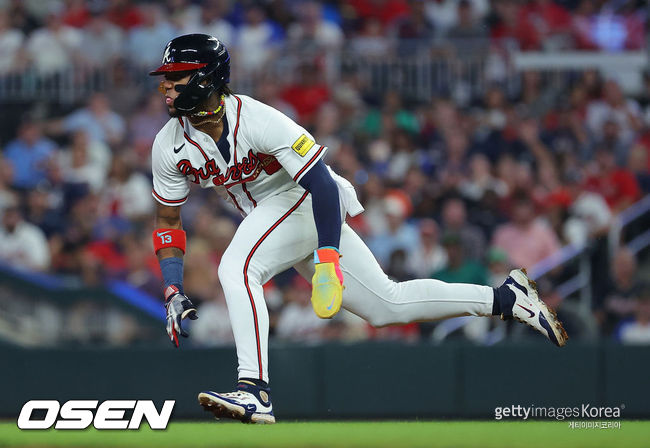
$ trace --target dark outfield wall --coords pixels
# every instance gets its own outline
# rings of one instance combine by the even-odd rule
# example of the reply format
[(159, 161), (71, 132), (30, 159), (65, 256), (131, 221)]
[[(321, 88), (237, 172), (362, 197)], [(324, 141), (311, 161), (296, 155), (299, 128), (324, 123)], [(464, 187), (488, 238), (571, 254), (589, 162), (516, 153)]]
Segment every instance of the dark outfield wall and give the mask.
[[(561, 407), (588, 404), (602, 406), (623, 406), (622, 417), (650, 417), (650, 347), (624, 347), (612, 345), (583, 345), (571, 343), (561, 350), (548, 345), (504, 345), (493, 347), (378, 344), (330, 345), (316, 347), (274, 346), (270, 355), (272, 394), (276, 416), (286, 419), (404, 417), (461, 417), (493, 418), (496, 406), (529, 405)], [(236, 359), (234, 349), (194, 350), (190, 349), (70, 350), (30, 350), (0, 347), (0, 418), (16, 418), (23, 404), (30, 399), (56, 399), (63, 402), (72, 399), (132, 399), (177, 400), (173, 418), (209, 418), (196, 403), (196, 393), (205, 389), (228, 392), (234, 385)]]

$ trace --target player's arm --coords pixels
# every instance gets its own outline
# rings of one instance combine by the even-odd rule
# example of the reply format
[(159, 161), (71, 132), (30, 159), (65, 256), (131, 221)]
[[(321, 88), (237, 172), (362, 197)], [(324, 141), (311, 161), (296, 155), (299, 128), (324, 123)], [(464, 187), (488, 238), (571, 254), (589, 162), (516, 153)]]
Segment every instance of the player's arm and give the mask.
[(171, 341), (175, 346), (179, 346), (178, 334), (187, 338), (188, 334), (182, 327), (182, 320), (188, 318), (193, 320), (198, 318), (195, 307), (183, 291), (183, 257), (185, 252), (186, 238), (185, 233), (182, 228), (181, 214), (181, 206), (169, 206), (158, 203), (156, 210), (155, 229), (152, 236), (155, 250), (163, 276), (164, 286), (165, 305), (167, 312), (167, 331)]
[[(156, 229), (174, 229), (182, 231), (181, 208), (180, 206), (169, 206), (157, 203), (156, 212), (155, 225)], [(159, 260), (171, 257), (183, 258), (184, 251), (177, 247), (163, 247), (158, 250), (156, 254)]]
[(299, 184), (311, 193), (313, 213), (318, 235), (318, 249), (314, 252), (315, 273), (312, 279), (312, 305), (317, 315), (322, 318), (332, 318), (339, 310), (342, 302), (343, 276), (339, 264), (340, 253), (339, 248), (342, 221), (340, 209), (339, 194), (337, 185), (323, 161), (319, 159), (310, 170), (299, 180)]
[(339, 194), (337, 184), (330, 174), (324, 162), (320, 160), (300, 179), (299, 184), (312, 194), (312, 207), (318, 234), (319, 248), (332, 248), (338, 250), (340, 239), (342, 221), (341, 220)]

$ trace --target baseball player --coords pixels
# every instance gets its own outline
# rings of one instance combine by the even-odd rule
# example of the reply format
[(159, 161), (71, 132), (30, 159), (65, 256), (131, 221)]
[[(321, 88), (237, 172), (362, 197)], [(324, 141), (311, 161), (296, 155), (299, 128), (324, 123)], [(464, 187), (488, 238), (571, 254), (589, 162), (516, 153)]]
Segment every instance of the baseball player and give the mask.
[(310, 133), (277, 110), (250, 97), (233, 93), (229, 88), (230, 58), (225, 46), (214, 37), (202, 33), (176, 37), (165, 46), (161, 66), (149, 74), (164, 76), (160, 84), (171, 118), (157, 135), (152, 148), (153, 196), (158, 201), (153, 241), (163, 275), (168, 335), (175, 346), (179, 347), (179, 336), (189, 336), (182, 326), (183, 319), (197, 319), (197, 312), (191, 301), (183, 292), (183, 258), (187, 238), (182, 228), (180, 211), (188, 196), (190, 182), (214, 190), (245, 216), (220, 262), (218, 274), (226, 298), (238, 356), (238, 383), (234, 392), (220, 393), (205, 390), (197, 396), (201, 405), (218, 417), (230, 417), (244, 422), (275, 423), (268, 384), (268, 339), (269, 321), (262, 285), (278, 273), (292, 267), (312, 283), (311, 304), (320, 318), (331, 318), (343, 307), (375, 326), (441, 319), (463, 315), (484, 316), (498, 315), (505, 319), (513, 318), (532, 326), (559, 347), (566, 343), (567, 335), (553, 312), (539, 299), (534, 285), (522, 270), (514, 270), (500, 288), (463, 284), (450, 284), (428, 278), (397, 283), (388, 278), (362, 240), (345, 222), (346, 215), (354, 216), (364, 211), (351, 184), (331, 170), (322, 160), (327, 148), (317, 143)]

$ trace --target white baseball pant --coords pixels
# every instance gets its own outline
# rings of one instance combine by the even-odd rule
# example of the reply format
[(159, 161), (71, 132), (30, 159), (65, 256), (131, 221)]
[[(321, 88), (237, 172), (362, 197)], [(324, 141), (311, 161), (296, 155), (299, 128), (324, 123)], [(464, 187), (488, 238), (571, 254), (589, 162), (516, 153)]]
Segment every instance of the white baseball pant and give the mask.
[[(312, 255), (317, 246), (318, 238), (311, 205), (311, 196), (300, 187), (264, 200), (242, 221), (221, 260), (218, 273), (226, 298), (237, 350), (239, 378), (258, 378), (268, 382), (268, 342), (269, 318), (261, 286), (275, 275), (293, 266), (309, 282), (314, 271)], [(447, 283), (431, 279), (394, 282), (387, 277), (364, 242), (347, 224), (343, 224), (340, 243), (341, 258), (340, 263), (344, 278), (343, 307), (375, 326), (434, 320), (466, 315), (488, 316), (492, 313), (493, 289), (486, 286)]]

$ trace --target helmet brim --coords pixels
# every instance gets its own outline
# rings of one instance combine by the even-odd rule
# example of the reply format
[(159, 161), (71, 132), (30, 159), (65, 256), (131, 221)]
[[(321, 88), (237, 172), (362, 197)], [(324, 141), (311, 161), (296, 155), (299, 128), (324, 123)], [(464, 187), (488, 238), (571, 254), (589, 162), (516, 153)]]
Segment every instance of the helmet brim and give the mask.
[(174, 62), (168, 63), (162, 65), (155, 70), (148, 73), (151, 76), (162, 75), (166, 73), (173, 72), (186, 71), (190, 71), (199, 69), (208, 65), (207, 63), (201, 63), (179, 62)]

